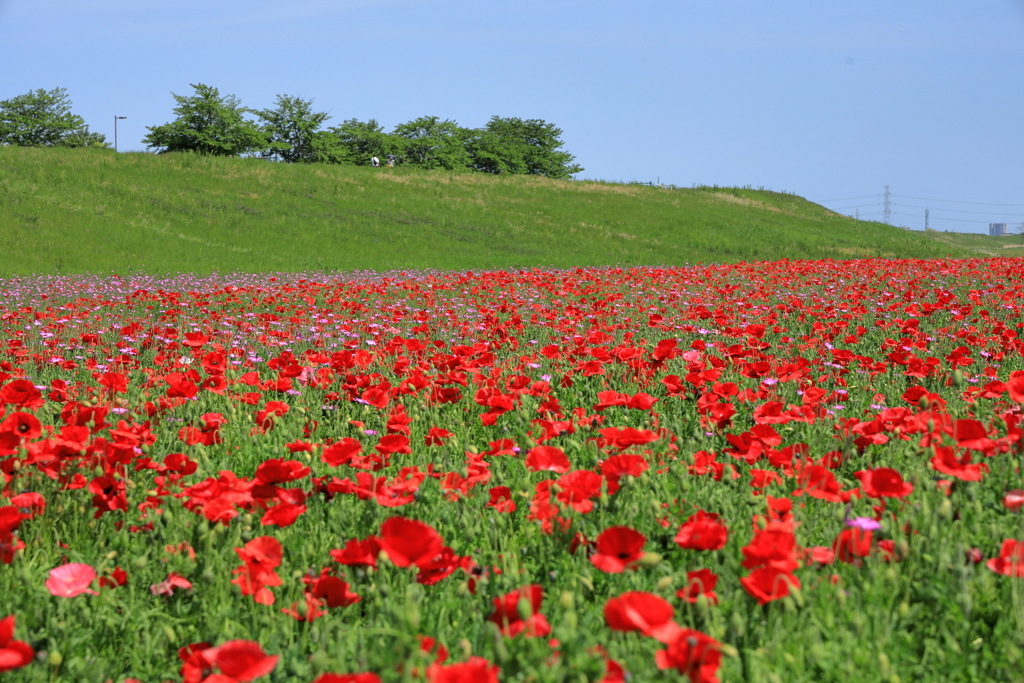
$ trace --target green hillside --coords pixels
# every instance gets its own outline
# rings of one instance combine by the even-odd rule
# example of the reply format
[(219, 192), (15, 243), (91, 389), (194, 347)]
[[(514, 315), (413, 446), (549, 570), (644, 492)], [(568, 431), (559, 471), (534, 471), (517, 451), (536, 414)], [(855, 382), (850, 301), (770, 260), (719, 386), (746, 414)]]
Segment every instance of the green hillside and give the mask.
[(884, 257), (921, 258), (970, 255), (972, 246), (940, 242), (931, 236), (847, 218), (791, 194), (727, 188), (665, 189), (650, 186), (550, 180), (546, 178), (344, 166), (275, 164), (252, 159), (115, 153), (105, 150), (0, 147), (0, 276), (40, 273), (166, 272), (436, 269), (466, 269), (590, 265), (649, 265), (789, 259)]

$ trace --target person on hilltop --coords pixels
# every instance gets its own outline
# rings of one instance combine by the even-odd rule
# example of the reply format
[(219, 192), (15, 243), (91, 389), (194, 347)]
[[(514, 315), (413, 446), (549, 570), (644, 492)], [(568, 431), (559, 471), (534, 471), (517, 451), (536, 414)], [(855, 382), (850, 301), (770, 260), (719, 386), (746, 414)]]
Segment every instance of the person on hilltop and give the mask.
[(377, 156), (375, 154), (371, 159), (371, 166), (374, 167), (379, 167), (380, 162)]

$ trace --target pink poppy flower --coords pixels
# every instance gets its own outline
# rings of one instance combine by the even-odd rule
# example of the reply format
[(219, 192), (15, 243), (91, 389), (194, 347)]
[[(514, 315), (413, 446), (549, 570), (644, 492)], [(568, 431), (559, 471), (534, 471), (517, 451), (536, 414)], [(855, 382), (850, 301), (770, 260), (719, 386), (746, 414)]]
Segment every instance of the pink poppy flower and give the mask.
[(50, 593), (55, 596), (70, 598), (85, 593), (97, 595), (97, 592), (89, 587), (97, 575), (95, 570), (91, 566), (80, 563), (71, 563), (52, 569), (49, 573), (49, 577), (45, 584)]

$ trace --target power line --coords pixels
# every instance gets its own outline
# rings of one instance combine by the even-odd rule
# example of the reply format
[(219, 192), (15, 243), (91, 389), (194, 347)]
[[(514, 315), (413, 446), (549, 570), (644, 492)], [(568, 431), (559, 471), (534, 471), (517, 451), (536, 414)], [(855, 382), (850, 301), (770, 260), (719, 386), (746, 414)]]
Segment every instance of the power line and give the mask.
[(818, 200), (816, 203), (834, 202), (845, 201), (874, 197), (878, 197), (879, 195), (876, 194), (872, 195), (862, 196), (856, 197), (846, 198), (823, 200)]
[(1002, 206), (1009, 207), (1024, 208), (1024, 205), (1010, 204), (1002, 204), (978, 202), (971, 202), (951, 200), (936, 199), (930, 198), (915, 197), (903, 195), (892, 195), (898, 197), (914, 199), (925, 201), (934, 201), (952, 203), (973, 205), (994, 206)]
[[(987, 221), (976, 221), (963, 219), (959, 219), (943, 217), (937, 217), (936, 221), (937, 220), (946, 221), (950, 221), (966, 223), (983, 224), (987, 225), (991, 222)], [(907, 216), (915, 215), (917, 214), (909, 214), (908, 212)], [(898, 213), (896, 211), (897, 215), (903, 215)]]
[[(969, 214), (999, 216), (1024, 217), (1024, 214), (1011, 214), (999, 212), (985, 212), (969, 211), (949, 209), (939, 208), (938, 211), (948, 212), (965, 213)], [(913, 208), (929, 208), (915, 205), (897, 204), (897, 206), (901, 206)]]

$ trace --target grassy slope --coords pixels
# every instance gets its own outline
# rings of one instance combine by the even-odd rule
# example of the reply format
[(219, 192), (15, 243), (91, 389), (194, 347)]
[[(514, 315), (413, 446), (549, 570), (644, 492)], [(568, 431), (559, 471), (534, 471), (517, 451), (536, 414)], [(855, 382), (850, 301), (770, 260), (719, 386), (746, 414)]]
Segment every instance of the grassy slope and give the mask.
[(965, 249), (972, 252), (976, 255), (1004, 257), (1017, 257), (1024, 256), (1024, 241), (1020, 235), (1010, 235), (998, 237), (992, 237), (984, 234), (952, 233), (929, 231), (928, 236), (938, 242), (959, 249)]
[(878, 223), (857, 222), (792, 195), (750, 190), (709, 188), (670, 190), (642, 186), (396, 169), (325, 166), (289, 166), (244, 159), (205, 158), (183, 155), (114, 154), (110, 151), (0, 148), (0, 276), (34, 273), (224, 271), (277, 271), (423, 268), (466, 269), (538, 266), (682, 264), (688, 262), (879, 256), (914, 258), (967, 255), (971, 247), (944, 243)]

